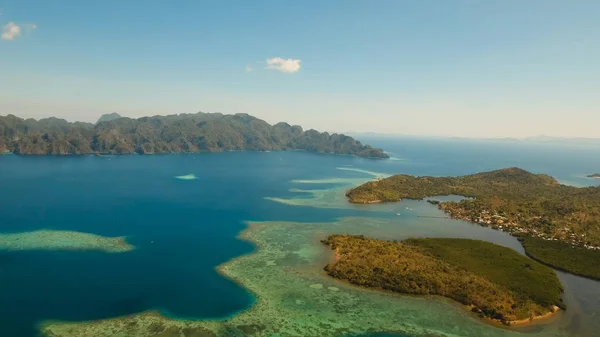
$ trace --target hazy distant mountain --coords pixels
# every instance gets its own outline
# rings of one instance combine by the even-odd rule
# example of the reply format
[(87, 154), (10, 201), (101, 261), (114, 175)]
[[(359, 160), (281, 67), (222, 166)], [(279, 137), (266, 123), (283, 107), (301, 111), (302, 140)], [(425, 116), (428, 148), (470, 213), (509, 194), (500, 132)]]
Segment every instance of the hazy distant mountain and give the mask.
[(403, 138), (416, 138), (445, 139), (449, 140), (482, 141), (513, 142), (543, 143), (547, 143), (581, 145), (596, 145), (600, 146), (600, 138), (590, 138), (576, 137), (572, 138), (548, 136), (543, 135), (531, 137), (519, 138), (506, 137), (502, 138), (478, 138), (454, 136), (430, 136), (408, 135), (383, 133), (367, 132), (345, 132), (344, 134), (356, 137), (370, 137), (374, 138), (377, 137), (386, 138), (390, 137)]
[[(413, 137), (408, 135), (396, 134), (383, 133), (369, 132), (358, 132), (350, 131), (348, 132), (343, 132), (343, 134), (348, 135), (354, 137), (370, 137), (374, 138), (379, 137), (384, 138), (388, 138), (409, 137)], [(413, 136), (415, 137), (419, 137), (417, 136)]]
[(63, 119), (53, 118), (39, 120), (29, 119), (25, 120), (12, 115), (0, 117), (0, 153), (8, 151), (17, 154), (89, 154), (98, 153), (127, 154), (136, 153), (141, 154), (183, 152), (215, 152), (233, 150), (265, 151), (270, 150), (302, 150), (314, 152), (344, 154), (366, 157), (389, 158), (383, 151), (361, 143), (346, 135), (323, 133), (313, 130), (304, 131), (300, 126), (292, 126), (284, 122), (273, 125), (247, 114), (226, 115), (218, 113), (199, 113), (164, 116), (157, 116), (134, 119), (124, 117), (101, 122), (94, 125), (87, 123), (70, 123)]
[(600, 145), (600, 138), (594, 138), (572, 137), (574, 138), (557, 137), (541, 135), (542, 136), (529, 137), (522, 140), (528, 141), (541, 142), (560, 142), (571, 143), (592, 144), (596, 144)]
[(109, 114), (104, 114), (98, 119), (97, 123), (111, 121), (119, 118), (123, 118), (117, 113), (114, 112)]

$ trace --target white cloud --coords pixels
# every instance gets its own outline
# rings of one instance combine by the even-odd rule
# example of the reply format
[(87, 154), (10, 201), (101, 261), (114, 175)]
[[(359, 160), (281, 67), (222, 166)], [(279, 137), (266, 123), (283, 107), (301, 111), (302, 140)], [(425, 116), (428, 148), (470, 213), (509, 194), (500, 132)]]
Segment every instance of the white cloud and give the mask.
[(252, 66), (248, 65), (245, 67), (246, 72), (251, 72), (255, 70)]
[(10, 41), (22, 35), (23, 32), (29, 33), (38, 27), (34, 24), (24, 24), (18, 25), (14, 22), (10, 22), (3, 27), (2, 32), (1, 38), (4, 40)]
[(2, 36), (1, 36), (3, 40), (12, 40), (17, 37), (21, 35), (21, 27), (17, 25), (13, 22), (10, 22), (3, 27)]
[(302, 61), (298, 59), (285, 59), (278, 57), (274, 57), (276, 58), (271, 58), (266, 60), (267, 65), (266, 68), (279, 71), (285, 73), (295, 73), (299, 71), (301, 67), (300, 62)]

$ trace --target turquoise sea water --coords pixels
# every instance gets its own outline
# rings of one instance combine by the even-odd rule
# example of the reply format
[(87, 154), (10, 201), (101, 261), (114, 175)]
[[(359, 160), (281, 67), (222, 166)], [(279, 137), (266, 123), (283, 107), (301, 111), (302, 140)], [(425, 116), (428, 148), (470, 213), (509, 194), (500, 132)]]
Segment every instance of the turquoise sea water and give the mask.
[[(244, 227), (243, 221), (284, 221), (327, 222), (343, 216), (365, 216), (362, 208), (336, 209), (291, 206), (263, 199), (268, 196), (284, 198), (298, 195), (288, 190), (299, 187), (291, 180), (332, 178), (365, 177), (363, 173), (338, 168), (353, 168), (384, 173), (402, 173), (422, 175), (459, 175), (512, 166), (552, 175), (564, 183), (583, 185), (599, 184), (598, 180), (586, 179), (585, 175), (600, 170), (599, 148), (483, 141), (371, 138), (368, 142), (384, 148), (393, 155), (392, 160), (372, 160), (345, 156), (323, 155), (296, 152), (192, 154), (178, 155), (78, 157), (21, 157), (9, 155), (0, 157), (0, 232), (6, 233), (48, 229), (80, 231), (105, 236), (125, 236), (137, 249), (123, 254), (108, 254), (99, 252), (25, 251), (0, 251), (0, 336), (35, 336), (35, 324), (44, 320), (91, 320), (112, 317), (154, 309), (172, 317), (193, 319), (226, 317), (251, 306), (256, 299), (241, 287), (218, 274), (214, 266), (255, 249), (250, 244), (235, 238)], [(560, 274), (567, 288), (566, 296), (574, 309), (569, 311), (571, 330), (583, 337), (596, 327), (586, 326), (590, 313), (600, 313), (600, 283)], [(474, 226), (470, 228), (483, 238), (501, 240), (497, 233)], [(389, 217), (391, 213), (382, 211), (378, 216)], [(193, 175), (196, 179), (176, 179)], [(317, 188), (335, 187), (334, 183)]]

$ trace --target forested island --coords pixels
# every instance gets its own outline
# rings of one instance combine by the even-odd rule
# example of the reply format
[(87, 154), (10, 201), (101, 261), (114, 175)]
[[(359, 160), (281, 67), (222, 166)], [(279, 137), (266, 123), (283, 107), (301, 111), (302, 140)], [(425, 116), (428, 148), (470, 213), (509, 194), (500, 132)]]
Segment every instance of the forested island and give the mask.
[[(441, 202), (436, 205), (454, 218), (465, 220), (503, 231), (522, 238), (532, 238), (539, 239), (524, 244), (527, 254), (539, 261), (565, 271), (591, 278), (598, 278), (600, 274), (600, 263), (590, 263), (590, 256), (596, 261), (600, 261), (600, 187), (573, 187), (560, 184), (552, 177), (542, 174), (534, 174), (518, 168), (509, 168), (499, 170), (457, 177), (418, 177), (406, 175), (397, 175), (376, 181), (369, 182), (348, 191), (347, 196), (352, 203), (367, 203), (381, 201), (398, 201), (402, 199), (420, 199), (444, 195), (459, 195), (471, 198), (455, 202)], [(590, 251), (581, 255), (581, 250)]]
[(591, 174), (586, 177), (590, 178), (595, 178), (600, 179), (600, 173), (593, 173), (595, 174)]
[(29, 119), (22, 119), (13, 115), (0, 116), (0, 153), (9, 152), (21, 155), (107, 154), (143, 154), (197, 152), (214, 152), (240, 150), (259, 151), (294, 150), (351, 155), (375, 158), (390, 158), (381, 150), (361, 143), (351, 137), (340, 134), (321, 133), (312, 129), (304, 131), (301, 126), (293, 126), (283, 122), (273, 125), (247, 114), (228, 115), (217, 113), (204, 113), (146, 117), (135, 119), (121, 117), (116, 113), (103, 116), (96, 124), (78, 122), (70, 123), (63, 119), (49, 118), (39, 120)]
[(470, 307), (472, 311), (484, 317), (499, 321), (505, 324), (524, 323), (536, 318), (552, 314), (559, 308), (566, 309), (561, 297), (563, 289), (559, 280), (553, 270), (508, 248), (479, 240), (434, 238), (416, 239), (408, 239), (401, 242), (371, 239), (363, 236), (333, 235), (321, 241), (335, 251), (335, 260), (324, 268), (330, 276), (348, 281), (356, 285), (414, 295), (438, 295), (450, 298)]

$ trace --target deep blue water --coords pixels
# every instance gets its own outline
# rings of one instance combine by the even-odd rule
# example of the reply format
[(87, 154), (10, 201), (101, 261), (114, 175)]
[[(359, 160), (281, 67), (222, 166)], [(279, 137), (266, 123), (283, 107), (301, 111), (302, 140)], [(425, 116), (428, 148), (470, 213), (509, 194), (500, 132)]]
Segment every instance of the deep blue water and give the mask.
[[(0, 252), (0, 320), (3, 336), (32, 336), (35, 322), (46, 319), (87, 320), (157, 309), (168, 315), (185, 318), (223, 317), (247, 308), (254, 300), (251, 295), (234, 283), (217, 274), (215, 266), (252, 250), (252, 245), (235, 239), (247, 220), (292, 220), (315, 221), (353, 213), (331, 210), (318, 210), (289, 207), (265, 200), (265, 196), (289, 196), (290, 180), (298, 178), (319, 178), (341, 174), (336, 168), (340, 161), (350, 162), (354, 158), (300, 153), (262, 153), (237, 152), (229, 153), (192, 155), (85, 157), (32, 157), (0, 156), (0, 232), (19, 232), (43, 228), (81, 231), (107, 236), (125, 236), (138, 249), (124, 254), (108, 254), (97, 252)], [(176, 180), (174, 176), (194, 173), (200, 179), (190, 181)]]
[[(600, 149), (591, 147), (554, 146), (482, 141), (370, 138), (369, 142), (385, 149), (402, 160), (373, 160), (344, 156), (322, 155), (297, 152), (192, 154), (178, 155), (83, 157), (40, 157), (0, 156), (0, 232), (18, 232), (44, 228), (81, 231), (107, 236), (125, 236), (138, 249), (124, 254), (108, 254), (96, 252), (0, 252), (0, 322), (2, 336), (34, 336), (36, 322), (48, 319), (71, 320), (90, 320), (158, 309), (167, 315), (189, 318), (211, 318), (231, 315), (250, 306), (255, 299), (242, 288), (219, 275), (214, 269), (217, 265), (254, 249), (250, 244), (235, 239), (247, 220), (327, 221), (340, 216), (357, 215), (359, 211), (292, 207), (264, 200), (265, 196), (292, 196), (290, 180), (362, 175), (356, 172), (336, 170), (343, 165), (380, 172), (426, 175), (459, 175), (516, 165), (532, 171), (550, 174), (565, 182), (581, 185), (598, 184), (584, 175), (600, 171)], [(195, 174), (200, 179), (189, 181), (176, 180), (173, 176)]]

